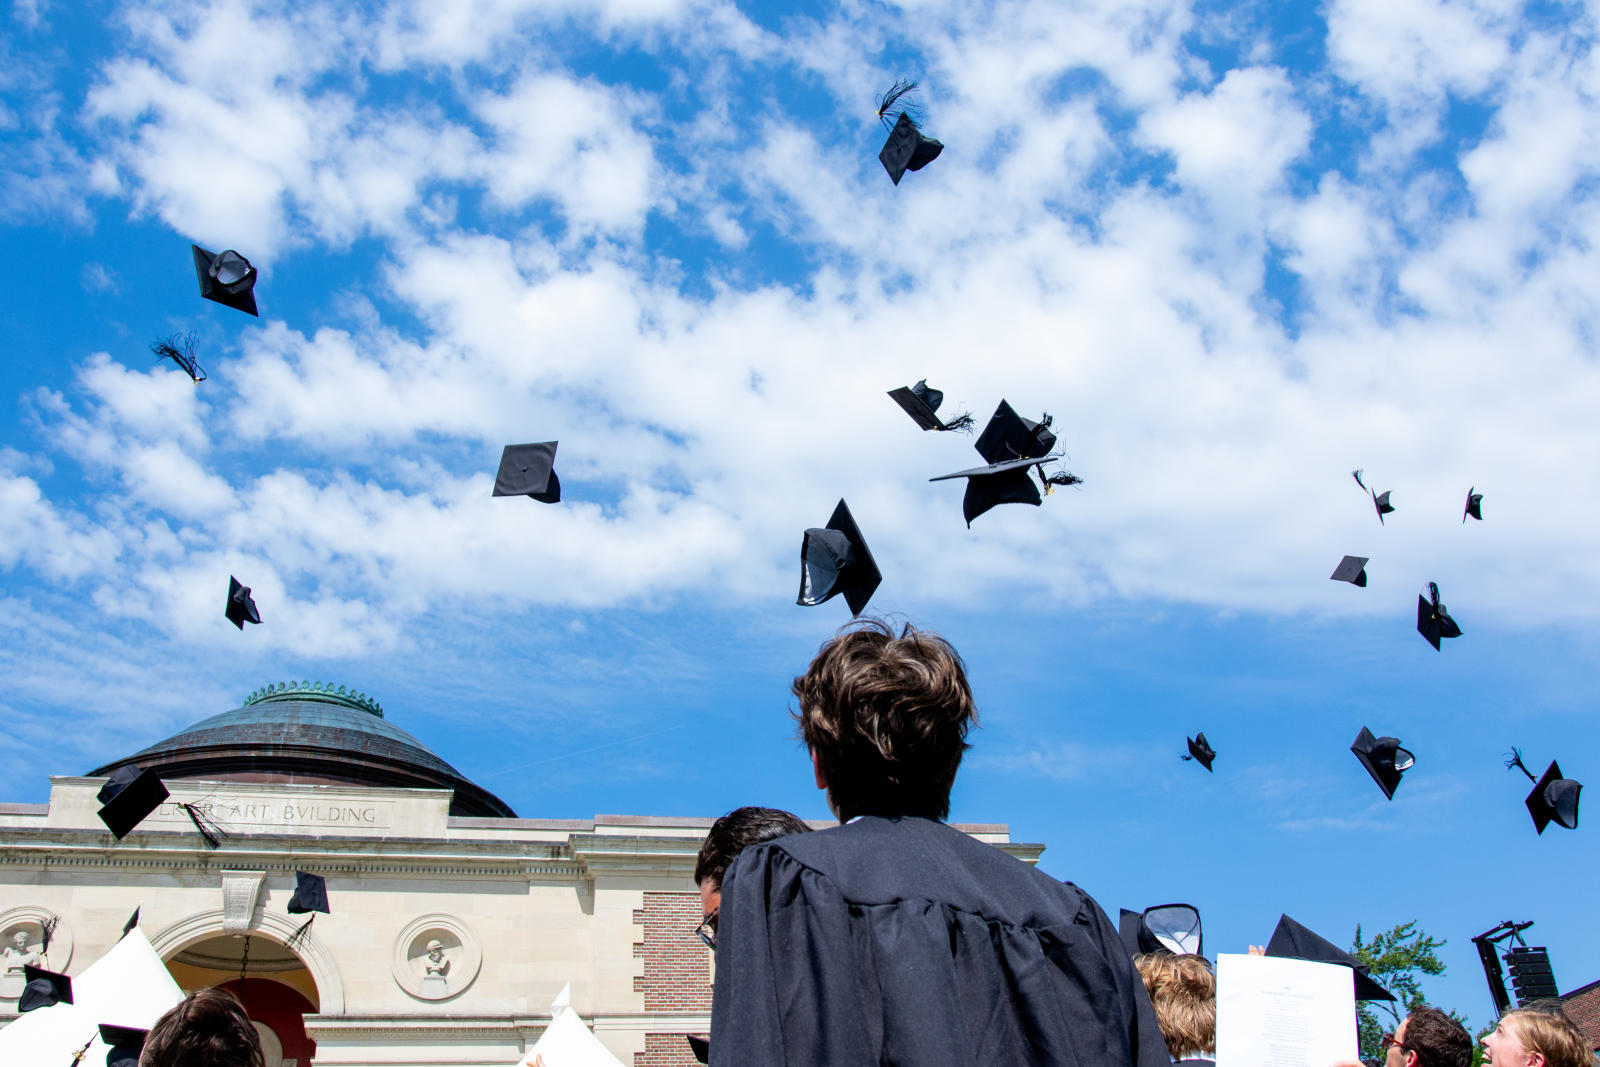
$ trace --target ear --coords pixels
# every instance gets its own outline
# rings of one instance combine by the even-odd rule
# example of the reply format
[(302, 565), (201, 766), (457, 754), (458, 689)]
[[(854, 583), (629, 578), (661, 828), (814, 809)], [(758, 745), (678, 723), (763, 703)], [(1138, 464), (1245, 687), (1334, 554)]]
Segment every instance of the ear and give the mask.
[(814, 748), (808, 748), (809, 753), (813, 767), (816, 787), (821, 790), (826, 790), (828, 787), (824, 771), (821, 765), (819, 757)]

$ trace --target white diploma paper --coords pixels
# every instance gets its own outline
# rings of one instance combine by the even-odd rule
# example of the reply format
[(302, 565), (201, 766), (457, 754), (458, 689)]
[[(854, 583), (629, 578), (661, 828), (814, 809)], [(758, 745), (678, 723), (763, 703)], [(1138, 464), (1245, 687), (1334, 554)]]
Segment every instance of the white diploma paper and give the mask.
[(1337, 1061), (1358, 1059), (1353, 972), (1346, 966), (1275, 957), (1221, 954), (1217, 958), (1217, 1067), (1328, 1067)]

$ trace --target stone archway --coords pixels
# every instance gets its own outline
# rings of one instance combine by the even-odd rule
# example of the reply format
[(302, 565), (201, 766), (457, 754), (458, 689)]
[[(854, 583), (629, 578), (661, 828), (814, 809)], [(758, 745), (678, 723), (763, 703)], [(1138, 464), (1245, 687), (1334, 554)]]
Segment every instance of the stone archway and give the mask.
[[(344, 992), (338, 969), (332, 953), (316, 934), (314, 925), (302, 938), (293, 954), (303, 965), (312, 985), (310, 1000), (318, 1013), (324, 1016), (336, 1016), (344, 1014)], [(216, 909), (194, 913), (150, 936), (151, 943), (163, 960), (170, 961), (182, 951), (197, 943), (214, 938), (232, 937), (232, 932), (224, 929), (224, 910)], [(300, 927), (289, 918), (264, 911), (256, 917), (248, 933), (282, 947)]]

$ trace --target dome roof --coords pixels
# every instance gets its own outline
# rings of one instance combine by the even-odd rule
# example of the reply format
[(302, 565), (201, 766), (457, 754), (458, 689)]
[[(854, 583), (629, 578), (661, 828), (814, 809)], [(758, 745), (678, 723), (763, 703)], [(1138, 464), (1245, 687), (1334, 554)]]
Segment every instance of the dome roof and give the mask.
[(154, 771), (162, 778), (452, 789), (451, 815), (514, 817), (514, 812), (500, 798), (471, 782), (414, 737), (384, 720), (381, 707), (368, 696), (318, 682), (272, 684), (251, 694), (241, 707), (204, 719), (143, 750), (95, 769), (90, 775), (102, 776), (128, 764)]

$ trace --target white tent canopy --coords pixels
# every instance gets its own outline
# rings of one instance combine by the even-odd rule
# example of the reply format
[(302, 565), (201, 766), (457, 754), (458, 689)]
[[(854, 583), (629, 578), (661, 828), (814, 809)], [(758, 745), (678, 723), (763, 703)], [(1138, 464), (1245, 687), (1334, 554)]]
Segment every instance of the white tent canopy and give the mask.
[(101, 1023), (148, 1030), (164, 1014), (185, 997), (142, 931), (135, 928), (72, 982), (73, 1004), (60, 1003), (24, 1014), (0, 1030), (0, 1065), (70, 1065), (75, 1054), (89, 1044), (82, 1062), (87, 1065), (104, 1064), (108, 1050), (98, 1036)]
[(553, 1021), (517, 1066), (532, 1067), (537, 1063), (544, 1067), (623, 1067), (622, 1063), (604, 1046), (584, 1024), (578, 1014), (569, 1007), (570, 987), (564, 989), (552, 1005)]

